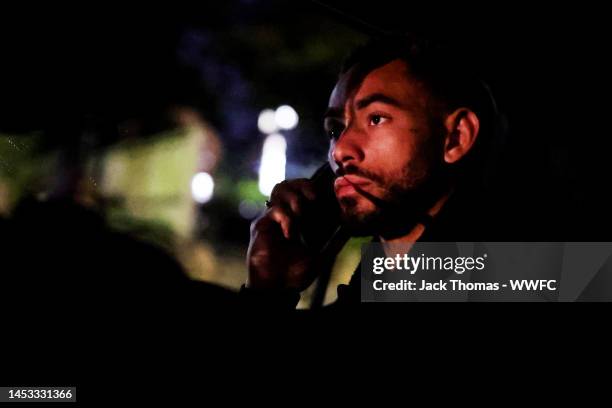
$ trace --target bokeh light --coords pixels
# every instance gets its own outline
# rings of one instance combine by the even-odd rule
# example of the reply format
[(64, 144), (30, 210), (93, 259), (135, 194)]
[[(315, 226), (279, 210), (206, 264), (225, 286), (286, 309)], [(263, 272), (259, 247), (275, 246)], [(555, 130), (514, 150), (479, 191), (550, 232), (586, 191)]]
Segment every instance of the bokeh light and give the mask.
[(286, 150), (287, 146), (285, 138), (280, 134), (276, 133), (268, 136), (264, 142), (259, 172), (259, 189), (262, 194), (266, 196), (270, 195), (275, 185), (284, 180), (286, 167)]
[(197, 203), (203, 204), (211, 200), (214, 190), (214, 183), (213, 179), (211, 175), (205, 172), (200, 172), (195, 175), (192, 179), (191, 184), (191, 189), (193, 198)]
[(276, 112), (271, 109), (266, 109), (260, 112), (258, 119), (258, 128), (262, 133), (267, 134), (275, 133), (278, 129), (276, 118)]
[(299, 117), (296, 111), (291, 106), (287, 105), (282, 105), (277, 108), (274, 114), (275, 124), (281, 129), (290, 130), (296, 127), (299, 121)]
[(238, 209), (240, 215), (244, 218), (249, 220), (253, 219), (260, 213), (261, 209), (257, 202), (250, 200), (244, 200), (240, 202)]

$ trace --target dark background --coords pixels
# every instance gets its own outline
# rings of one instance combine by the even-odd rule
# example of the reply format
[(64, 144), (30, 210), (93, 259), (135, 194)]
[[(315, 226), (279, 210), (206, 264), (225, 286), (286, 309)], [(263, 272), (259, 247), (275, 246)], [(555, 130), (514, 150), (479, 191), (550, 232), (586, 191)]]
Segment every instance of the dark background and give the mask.
[[(477, 61), (483, 78), (489, 83), (510, 128), (500, 184), (514, 206), (524, 206), (537, 222), (546, 218), (546, 226), (538, 231), (553, 231), (548, 240), (603, 240), (609, 224), (607, 191), (607, 60), (607, 31), (603, 12), (595, 4), (539, 6), (524, 1), (484, 6), (476, 3), (408, 2), (379, 1), (375, 3), (247, 0), (164, 6), (146, 4), (111, 6), (99, 4), (60, 6), (38, 5), (2, 13), (0, 131), (14, 133), (43, 130), (48, 148), (73, 144), (87, 125), (98, 128), (97, 145), (111, 144), (120, 138), (115, 126), (128, 118), (142, 118), (147, 125), (139, 136), (144, 137), (164, 127), (164, 109), (178, 103), (195, 107), (218, 129), (229, 150), (227, 161), (240, 160), (231, 150), (249, 142), (258, 110), (281, 99), (297, 107), (309, 136), (301, 135), (299, 156), (303, 162), (318, 161), (325, 149), (317, 125), (339, 64), (352, 45), (379, 31), (411, 31), (436, 37), (461, 47), (466, 59)], [(334, 43), (338, 46), (317, 51), (335, 55), (312, 56), (306, 48), (320, 42)], [(245, 169), (230, 165), (237, 173)]]

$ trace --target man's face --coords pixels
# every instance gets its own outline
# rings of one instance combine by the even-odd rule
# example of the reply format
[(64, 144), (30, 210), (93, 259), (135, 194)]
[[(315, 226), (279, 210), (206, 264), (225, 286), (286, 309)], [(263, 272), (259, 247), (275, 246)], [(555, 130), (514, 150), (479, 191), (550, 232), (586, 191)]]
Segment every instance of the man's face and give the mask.
[(400, 60), (395, 60), (371, 71), (362, 79), (355, 68), (341, 77), (331, 95), (324, 125), (330, 139), (329, 162), (338, 176), (334, 187), (345, 221), (361, 233), (378, 233), (392, 224), (400, 222), (396, 217), (401, 216), (409, 220), (424, 210), (430, 197), (432, 176), (441, 167), (443, 138), (439, 131), (434, 132), (431, 118), (427, 108), (427, 94), (420, 83), (411, 79), (407, 72), (407, 65)]

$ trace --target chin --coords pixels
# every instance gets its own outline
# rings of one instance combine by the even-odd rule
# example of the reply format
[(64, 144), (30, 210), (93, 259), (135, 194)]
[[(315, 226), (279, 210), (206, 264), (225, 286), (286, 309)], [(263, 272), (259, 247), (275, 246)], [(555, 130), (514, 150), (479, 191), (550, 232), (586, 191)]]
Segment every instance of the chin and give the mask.
[(377, 226), (380, 226), (380, 214), (377, 208), (370, 202), (366, 203), (362, 200), (350, 198), (345, 198), (340, 201), (342, 220), (344, 226), (348, 228), (353, 236), (364, 236), (375, 235), (378, 229)]

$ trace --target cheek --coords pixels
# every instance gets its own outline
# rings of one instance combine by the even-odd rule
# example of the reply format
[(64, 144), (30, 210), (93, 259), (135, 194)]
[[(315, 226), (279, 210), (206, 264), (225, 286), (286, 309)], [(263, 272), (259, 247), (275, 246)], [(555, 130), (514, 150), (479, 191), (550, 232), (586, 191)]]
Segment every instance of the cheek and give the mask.
[[(396, 177), (410, 162), (416, 159), (416, 149), (412, 140), (408, 137), (397, 137), (390, 135), (386, 137), (381, 137), (377, 138), (377, 143), (371, 145), (369, 151), (369, 162), (379, 170), (381, 174), (384, 174), (387, 179)], [(366, 153), (366, 159), (368, 158)]]

